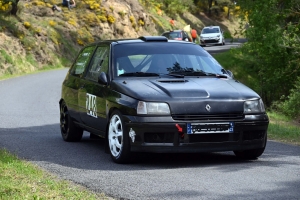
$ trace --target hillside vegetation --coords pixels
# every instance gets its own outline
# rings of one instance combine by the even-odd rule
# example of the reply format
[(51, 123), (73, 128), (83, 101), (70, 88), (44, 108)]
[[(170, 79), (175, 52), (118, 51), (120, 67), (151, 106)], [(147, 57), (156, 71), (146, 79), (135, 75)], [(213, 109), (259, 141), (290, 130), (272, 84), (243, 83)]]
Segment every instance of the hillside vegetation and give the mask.
[[(62, 0), (33, 0), (29, 1), (21, 0), (17, 2), (17, 11), (15, 15), (11, 14), (10, 6), (2, 7), (2, 13), (0, 17), (0, 76), (30, 72), (40, 69), (68, 66), (80, 48), (89, 43), (97, 40), (119, 38), (136, 38), (143, 35), (157, 35), (162, 33), (163, 31), (172, 29), (169, 23), (170, 18), (174, 17), (176, 21), (176, 28), (181, 29), (186, 25), (190, 25), (196, 28), (200, 31), (205, 25), (217, 24), (222, 26), (228, 35), (234, 34), (236, 27), (240, 24), (235, 20), (228, 21), (224, 16), (209, 18), (204, 14), (199, 11), (189, 12), (189, 6), (176, 8), (186, 12), (175, 15), (172, 10), (168, 10), (165, 5), (156, 1), (149, 1), (127, 0), (121, 1), (115, 0), (103, 1), (88, 0), (77, 1), (76, 7), (70, 10), (68, 8), (61, 5)], [(61, 12), (52, 10), (53, 5), (56, 5), (63, 10)], [(0, 10), (3, 3), (5, 0), (0, 2)]]

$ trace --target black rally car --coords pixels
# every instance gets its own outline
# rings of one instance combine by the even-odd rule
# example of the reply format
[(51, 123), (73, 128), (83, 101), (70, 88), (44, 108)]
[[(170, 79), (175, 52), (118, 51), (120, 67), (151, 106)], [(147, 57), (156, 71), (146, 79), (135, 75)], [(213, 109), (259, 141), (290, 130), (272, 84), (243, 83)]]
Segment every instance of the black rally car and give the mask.
[(81, 51), (67, 74), (62, 86), (62, 94), (59, 102), (61, 135), (65, 141), (80, 141), (84, 130), (107, 139), (109, 151), (114, 162), (121, 163), (127, 162), (131, 157), (133, 152), (206, 152), (233, 151), (236, 156), (248, 159), (259, 157), (264, 151), (267, 140), (267, 130), (269, 121), (262, 100), (258, 94), (233, 78), (232, 73), (222, 67), (211, 55), (198, 45), (181, 41), (169, 40), (163, 36), (147, 36), (136, 39), (126, 39), (102, 41), (85, 46)]

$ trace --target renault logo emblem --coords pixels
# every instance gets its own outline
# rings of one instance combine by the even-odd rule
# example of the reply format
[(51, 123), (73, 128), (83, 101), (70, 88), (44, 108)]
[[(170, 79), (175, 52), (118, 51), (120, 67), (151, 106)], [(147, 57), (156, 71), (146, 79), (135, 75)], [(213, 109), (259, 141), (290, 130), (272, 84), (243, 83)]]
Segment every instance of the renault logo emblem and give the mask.
[(209, 104), (208, 103), (205, 107), (208, 112), (210, 112), (210, 110), (211, 108)]

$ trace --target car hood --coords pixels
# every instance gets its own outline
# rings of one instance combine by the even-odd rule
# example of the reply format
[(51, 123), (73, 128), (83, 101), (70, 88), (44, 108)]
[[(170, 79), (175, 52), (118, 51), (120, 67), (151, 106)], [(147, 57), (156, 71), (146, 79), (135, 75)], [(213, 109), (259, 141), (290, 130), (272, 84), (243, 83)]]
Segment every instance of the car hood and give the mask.
[(172, 114), (207, 114), (207, 109), (205, 109), (208, 104), (211, 108), (210, 113), (228, 113), (229, 111), (235, 113), (243, 113), (244, 105), (244, 101), (250, 99), (255, 99), (260, 98), (259, 95), (249, 88), (234, 79), (221, 78), (201, 77), (200, 78), (168, 79), (158, 78), (160, 79), (122, 79), (114, 80), (111, 85), (112, 89), (121, 93), (129, 96), (138, 100), (150, 102), (167, 102), (171, 109)]
[(221, 35), (221, 33), (211, 33), (207, 34), (201, 34), (201, 37), (216, 37)]

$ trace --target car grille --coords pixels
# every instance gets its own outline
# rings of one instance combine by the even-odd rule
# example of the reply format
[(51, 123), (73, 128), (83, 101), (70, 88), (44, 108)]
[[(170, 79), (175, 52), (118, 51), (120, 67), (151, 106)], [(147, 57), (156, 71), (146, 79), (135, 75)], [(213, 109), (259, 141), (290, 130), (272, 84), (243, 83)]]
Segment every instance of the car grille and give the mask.
[(225, 133), (221, 133), (219, 134), (199, 134), (189, 135), (189, 142), (192, 143), (196, 143), (211, 142), (209, 143), (216, 142), (223, 142), (234, 141), (238, 141), (239, 139), (239, 133), (231, 133), (223, 134)]
[(218, 40), (205, 40), (205, 43), (214, 43), (218, 42)]
[(175, 120), (187, 121), (200, 120), (216, 120), (220, 121), (224, 120), (228, 121), (229, 120), (235, 120), (244, 119), (244, 115), (242, 114), (220, 114), (218, 115), (172, 115), (172, 118)]
[[(203, 134), (188, 134), (189, 140), (188, 138), (188, 143), (210, 143), (229, 142), (237, 142), (239, 141), (241, 136), (242, 136), (242, 141), (247, 141), (260, 140), (264, 138), (266, 133), (267, 132), (260, 130), (256, 130), (258, 131), (239, 131), (232, 133), (225, 133)], [(173, 143), (174, 141), (174, 136), (178, 135), (178, 133), (174, 132), (148, 132), (144, 133), (144, 142), (147, 143)], [(185, 143), (181, 138), (181, 143)]]
[(239, 141), (240, 135), (243, 134), (242, 141), (248, 141), (259, 140), (263, 139), (265, 135), (265, 131), (245, 131), (243, 132), (228, 133), (226, 134), (222, 133), (216, 134), (195, 134), (189, 135), (189, 142), (192, 143), (204, 143), (223, 142), (235, 142)]

